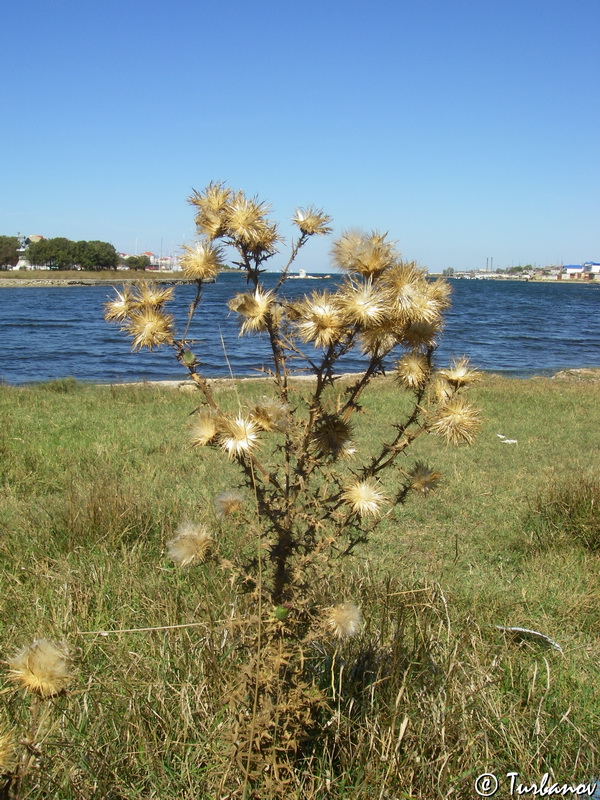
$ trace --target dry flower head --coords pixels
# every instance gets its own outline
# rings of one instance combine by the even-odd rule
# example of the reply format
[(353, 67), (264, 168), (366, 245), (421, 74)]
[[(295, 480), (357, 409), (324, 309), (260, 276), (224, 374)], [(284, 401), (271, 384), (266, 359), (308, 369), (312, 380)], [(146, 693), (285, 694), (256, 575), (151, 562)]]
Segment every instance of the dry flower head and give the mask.
[(281, 402), (271, 398), (263, 397), (259, 402), (254, 405), (250, 411), (250, 415), (253, 421), (263, 430), (267, 432), (286, 432), (290, 426), (290, 410), (287, 404)]
[(41, 637), (18, 651), (8, 662), (10, 679), (21, 684), (26, 690), (38, 694), (44, 698), (52, 697), (64, 691), (74, 677), (69, 648), (65, 643), (59, 644)]
[(132, 338), (132, 350), (140, 350), (145, 347), (150, 350), (165, 344), (172, 344), (174, 335), (173, 324), (173, 316), (165, 314), (158, 310), (151, 309), (147, 310), (134, 311), (130, 316), (125, 329)]
[(306, 235), (325, 235), (331, 232), (332, 228), (328, 226), (332, 219), (322, 211), (309, 206), (305, 209), (301, 208), (297, 209), (292, 220), (295, 225), (297, 225), (301, 232)]
[(221, 447), (228, 455), (232, 459), (237, 457), (241, 457), (249, 453), (257, 445), (260, 428), (253, 419), (245, 418), (240, 414), (234, 419), (226, 418), (222, 420), (219, 433), (219, 442)]
[(326, 624), (337, 638), (348, 638), (357, 634), (360, 630), (363, 620), (361, 611), (354, 603), (348, 602), (344, 602), (335, 606), (327, 611), (327, 615)]
[(206, 281), (211, 280), (216, 277), (223, 265), (223, 257), (221, 248), (212, 244), (209, 240), (196, 243), (194, 246), (183, 245), (184, 254), (180, 257), (180, 264), (186, 277), (190, 279)]
[(130, 288), (125, 286), (119, 290), (115, 289), (116, 295), (112, 300), (108, 301), (104, 304), (104, 317), (107, 322), (124, 322), (135, 307), (135, 302)]
[(235, 490), (228, 490), (221, 493), (214, 498), (214, 502), (217, 513), (218, 516), (223, 517), (230, 516), (243, 510), (244, 506), (244, 498), (242, 494)]
[(229, 301), (228, 305), (229, 309), (237, 313), (243, 318), (243, 322), (241, 326), (240, 335), (250, 332), (260, 332), (266, 330), (269, 316), (272, 310), (274, 294), (271, 290), (267, 291), (257, 288), (254, 292), (246, 293), (238, 293)]
[(166, 545), (168, 557), (180, 567), (185, 567), (204, 562), (214, 549), (215, 541), (204, 526), (191, 522), (183, 522), (178, 527), (173, 538)]
[(193, 446), (203, 446), (209, 444), (216, 437), (218, 430), (217, 419), (214, 413), (211, 409), (206, 408), (197, 412), (194, 416), (190, 431)]
[(480, 419), (477, 411), (460, 396), (453, 396), (438, 408), (435, 420), (431, 427), (431, 431), (445, 439), (447, 443), (455, 445), (462, 443), (471, 444), (480, 425)]
[(377, 482), (373, 479), (367, 479), (362, 481), (356, 481), (348, 486), (342, 494), (343, 499), (351, 506), (353, 511), (362, 517), (369, 515), (375, 516), (379, 516), (381, 507), (386, 500), (385, 496), (378, 488)]
[(410, 486), (413, 490), (426, 494), (438, 487), (441, 477), (441, 473), (431, 470), (425, 462), (417, 461), (408, 474), (411, 480)]

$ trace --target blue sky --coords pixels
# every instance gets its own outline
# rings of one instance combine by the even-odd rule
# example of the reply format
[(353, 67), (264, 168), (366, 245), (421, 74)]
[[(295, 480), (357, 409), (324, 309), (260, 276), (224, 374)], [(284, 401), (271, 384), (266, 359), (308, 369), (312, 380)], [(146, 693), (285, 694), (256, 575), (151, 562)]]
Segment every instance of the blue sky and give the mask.
[[(194, 238), (193, 210), (186, 202), (190, 192), (216, 179), (269, 201), (286, 237), (292, 234), (288, 221), (296, 207), (312, 203), (332, 214), (336, 234), (350, 228), (387, 231), (405, 256), (433, 270), (482, 268), (491, 257), (495, 267), (600, 260), (600, 60), (599, 56), (600, 4), (599, 0), (370, 0), (326, 0), (243, 2), (100, 0), (93, 2), (14, 0), (3, 7), (2, 91), (0, 235), (30, 234), (111, 241), (119, 251), (171, 253)], [(310, 242), (299, 264), (308, 270), (330, 270), (329, 241)]]

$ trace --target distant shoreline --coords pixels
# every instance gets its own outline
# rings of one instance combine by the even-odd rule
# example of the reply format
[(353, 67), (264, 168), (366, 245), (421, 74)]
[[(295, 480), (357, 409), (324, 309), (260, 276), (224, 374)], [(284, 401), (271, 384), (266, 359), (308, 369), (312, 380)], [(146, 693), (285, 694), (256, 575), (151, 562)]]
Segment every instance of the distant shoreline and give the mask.
[[(166, 285), (192, 285), (196, 281), (180, 277), (176, 277), (171, 273), (145, 273), (138, 275), (125, 274), (122, 276), (117, 274), (113, 277), (105, 277), (106, 273), (102, 277), (88, 277), (64, 276), (49, 278), (36, 277), (28, 278), (19, 276), (9, 277), (0, 277), (0, 288), (43, 288), (73, 286), (108, 286), (133, 284), (142, 281), (154, 281)], [(573, 279), (558, 280), (546, 278), (528, 280), (521, 278), (475, 279), (461, 279), (450, 277), (449, 280), (494, 280), (503, 282), (513, 282), (534, 284), (547, 283), (560, 285), (587, 286), (600, 286), (600, 281)], [(236, 273), (244, 274), (239, 270), (224, 270), (221, 274)], [(437, 274), (429, 274), (430, 278), (439, 278), (444, 276)], [(299, 277), (295, 275), (289, 277)]]

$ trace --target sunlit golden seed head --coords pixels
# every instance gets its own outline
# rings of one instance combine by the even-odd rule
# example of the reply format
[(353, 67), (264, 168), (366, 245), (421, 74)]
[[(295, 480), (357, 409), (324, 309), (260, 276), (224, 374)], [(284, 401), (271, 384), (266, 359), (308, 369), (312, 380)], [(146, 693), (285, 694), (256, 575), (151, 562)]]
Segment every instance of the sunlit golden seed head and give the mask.
[(325, 235), (330, 233), (332, 229), (328, 224), (332, 221), (330, 216), (327, 215), (321, 210), (314, 209), (311, 205), (305, 209), (301, 208), (297, 209), (292, 220), (298, 227), (303, 234), (309, 235)]
[(325, 290), (324, 292), (314, 292), (299, 303), (295, 305), (293, 316), (298, 320), (297, 328), (298, 334), (303, 341), (312, 342), (317, 349), (327, 347), (340, 339), (347, 328), (336, 297)]
[(343, 499), (351, 506), (353, 511), (363, 517), (368, 515), (379, 516), (381, 507), (386, 500), (385, 495), (378, 489), (378, 485), (374, 479), (369, 479), (362, 481), (357, 481), (349, 485), (342, 494)]
[(0, 724), (0, 726), (0, 776), (11, 771), (14, 767), (16, 762), (15, 755), (15, 747), (16, 743), (14, 733)]
[(224, 263), (223, 258), (222, 249), (207, 241), (202, 241), (192, 246), (183, 245), (183, 254), (180, 258), (180, 264), (186, 277), (193, 280), (200, 280), (205, 281), (214, 279)]
[(120, 291), (115, 289), (116, 297), (104, 304), (104, 317), (106, 321), (110, 321), (123, 322), (135, 308), (135, 302), (130, 287), (123, 287)]
[(223, 517), (231, 516), (233, 514), (242, 511), (244, 507), (244, 498), (242, 494), (235, 490), (227, 490), (216, 496), (214, 500), (215, 507), (218, 516)]
[(332, 608), (327, 610), (326, 625), (338, 639), (348, 638), (357, 634), (361, 629), (363, 622), (362, 614), (360, 610), (354, 603), (349, 602), (345, 602), (337, 605)]
[(386, 242), (386, 235), (375, 232), (367, 234), (356, 231), (350, 231), (345, 233), (334, 243), (332, 251), (333, 260), (335, 265), (346, 271), (358, 273), (367, 278), (373, 278), (378, 276), (397, 262), (399, 257), (392, 242)]
[(471, 444), (480, 425), (480, 418), (477, 411), (460, 396), (454, 396), (439, 407), (433, 424), (430, 429), (434, 433), (445, 439), (447, 443), (455, 445), (462, 443)]
[(456, 390), (438, 371), (435, 375), (431, 384), (432, 396), (435, 403), (442, 404), (446, 402), (454, 395)]
[(481, 376), (480, 372), (470, 367), (470, 360), (466, 357), (453, 361), (451, 368), (440, 370), (439, 373), (445, 380), (455, 388), (470, 385), (480, 380)]
[(381, 356), (390, 351), (398, 342), (402, 333), (402, 329), (393, 315), (388, 316), (384, 316), (381, 322), (376, 325), (370, 325), (362, 330), (360, 334), (359, 340), (362, 353), (373, 355)]
[(353, 454), (354, 449), (351, 440), (352, 432), (352, 428), (349, 422), (345, 421), (339, 416), (332, 414), (326, 414), (318, 424), (315, 429), (313, 440), (314, 445), (322, 456), (330, 456), (335, 459), (341, 456), (348, 457)]
[(440, 278), (434, 281), (427, 281), (427, 288), (430, 298), (436, 302), (440, 310), (443, 311), (449, 307), (451, 303), (451, 294), (452, 290), (450, 285), (445, 279)]
[(125, 328), (128, 334), (133, 337), (132, 344), (132, 350), (140, 350), (144, 347), (152, 350), (156, 347), (173, 342), (173, 316), (164, 314), (160, 311), (153, 309), (133, 312), (130, 316)]
[(267, 397), (263, 397), (260, 402), (256, 403), (250, 411), (250, 415), (253, 421), (263, 430), (269, 432), (286, 432), (290, 426), (290, 411), (287, 405), (276, 400)]
[(385, 294), (376, 288), (370, 280), (364, 282), (348, 281), (344, 284), (339, 294), (339, 305), (347, 321), (353, 324), (366, 328), (379, 325), (391, 311), (387, 303)]
[(168, 557), (181, 568), (204, 562), (214, 550), (215, 542), (205, 526), (187, 521), (180, 524), (175, 533), (174, 537), (166, 545)]
[(395, 368), (395, 376), (404, 387), (410, 390), (417, 391), (424, 387), (431, 373), (430, 367), (426, 356), (416, 351), (403, 355), (398, 361)]
[(274, 308), (274, 295), (273, 291), (263, 291), (259, 286), (254, 292), (246, 293), (238, 293), (229, 301), (228, 305), (229, 309), (239, 314), (244, 320), (241, 327), (240, 336), (247, 332), (259, 332), (267, 330), (268, 318)]
[(214, 440), (218, 431), (218, 426), (215, 414), (210, 409), (206, 408), (197, 412), (194, 416), (190, 431), (192, 443), (193, 446), (205, 446)]
[(411, 489), (426, 494), (438, 487), (441, 478), (441, 474), (430, 469), (426, 463), (419, 461), (418, 460), (408, 474), (411, 480)]
[(231, 198), (226, 210), (226, 218), (227, 232), (232, 239), (244, 247), (255, 251), (260, 250), (272, 251), (278, 239), (276, 224), (268, 223), (267, 216), (269, 207), (266, 203), (247, 198), (243, 192), (239, 191)]
[(17, 652), (13, 657), (8, 660), (9, 670), (9, 678), (18, 683), (27, 690), (46, 698), (54, 696), (64, 691), (74, 677), (69, 647), (65, 643), (59, 644), (43, 638), (34, 641)]
[(226, 209), (232, 194), (231, 190), (220, 183), (211, 182), (207, 188), (201, 193), (195, 191), (188, 201), (197, 208), (195, 220), (198, 232), (211, 240), (223, 236), (226, 232)]
[(259, 432), (260, 430), (259, 426), (251, 419), (239, 415), (234, 419), (226, 419), (222, 420), (219, 435), (219, 442), (223, 450), (228, 454), (229, 458), (241, 457), (249, 453), (258, 443)]
[(174, 287), (162, 287), (155, 283), (151, 282), (143, 282), (135, 287), (135, 292), (132, 298), (136, 309), (141, 311), (152, 310), (161, 310), (163, 305), (172, 299), (174, 292)]
[(405, 327), (402, 336), (403, 343), (411, 349), (428, 348), (436, 344), (436, 340), (441, 328), (441, 319), (436, 318), (435, 320), (428, 322), (413, 322)]

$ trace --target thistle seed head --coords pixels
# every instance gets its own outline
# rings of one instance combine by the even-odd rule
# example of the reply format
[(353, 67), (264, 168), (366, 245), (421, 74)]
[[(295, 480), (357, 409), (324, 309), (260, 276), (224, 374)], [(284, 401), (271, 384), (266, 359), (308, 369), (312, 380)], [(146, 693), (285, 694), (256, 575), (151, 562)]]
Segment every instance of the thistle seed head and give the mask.
[(228, 305), (229, 309), (238, 313), (244, 320), (241, 326), (240, 336), (247, 332), (260, 332), (266, 330), (268, 317), (274, 309), (274, 291), (265, 291), (258, 287), (254, 292), (248, 293), (238, 293), (229, 301)]
[(195, 220), (198, 231), (210, 240), (223, 236), (226, 231), (226, 212), (233, 191), (219, 182), (211, 182), (202, 193), (195, 191), (189, 199), (190, 204), (194, 205), (197, 209)]
[(363, 620), (361, 611), (354, 603), (348, 602), (344, 602), (335, 606), (327, 611), (326, 624), (337, 638), (348, 638), (357, 634), (362, 626)]
[(48, 698), (61, 693), (73, 679), (72, 661), (68, 647), (65, 643), (59, 644), (49, 640), (41, 638), (24, 647), (8, 660), (10, 679), (21, 684), (27, 691), (37, 694), (44, 698)]
[(350, 280), (344, 284), (339, 295), (339, 305), (347, 321), (362, 328), (379, 325), (390, 312), (384, 293), (374, 286), (371, 280), (363, 282)]
[(180, 524), (175, 533), (174, 537), (166, 545), (168, 557), (180, 567), (185, 567), (204, 562), (214, 549), (215, 543), (213, 538), (204, 526), (188, 521)]
[(186, 277), (193, 280), (198, 280), (205, 281), (214, 279), (224, 263), (223, 258), (222, 249), (214, 245), (209, 241), (202, 241), (193, 246), (183, 245), (184, 254), (180, 257), (180, 264)]
[(136, 309), (143, 311), (152, 310), (161, 310), (163, 305), (172, 299), (174, 292), (174, 287), (162, 287), (155, 283), (151, 282), (144, 282), (136, 286), (136, 292), (133, 298)]
[(460, 396), (454, 396), (439, 407), (431, 431), (445, 439), (447, 443), (455, 445), (462, 443), (471, 444), (480, 425), (480, 418), (478, 412)]
[(115, 288), (116, 297), (104, 304), (104, 317), (106, 321), (124, 322), (129, 315), (135, 308), (135, 302), (130, 287), (123, 287), (120, 291)]
[(141, 350), (144, 346), (150, 350), (165, 344), (173, 344), (173, 317), (158, 310), (150, 309), (151, 310), (136, 311), (131, 314), (125, 328), (128, 334), (133, 337), (132, 350)]
[(214, 440), (218, 431), (217, 419), (214, 413), (211, 409), (205, 408), (196, 413), (190, 430), (191, 437), (193, 446), (205, 446)]
[(455, 388), (471, 385), (481, 379), (481, 373), (470, 367), (470, 361), (466, 356), (460, 359), (454, 360), (450, 368), (444, 370), (440, 370), (439, 373), (449, 384)]
[(326, 414), (317, 426), (313, 438), (313, 442), (322, 456), (330, 456), (335, 459), (341, 456), (348, 455), (352, 447), (351, 437), (352, 433), (352, 428), (350, 424), (337, 415)]
[(345, 321), (340, 309), (336, 296), (324, 290), (324, 292), (314, 292), (294, 307), (294, 317), (298, 320), (297, 325), (298, 334), (303, 341), (313, 343), (315, 347), (320, 348), (327, 347), (340, 339), (346, 329)]
[(427, 358), (416, 350), (400, 358), (395, 367), (395, 375), (399, 382), (407, 389), (414, 391), (418, 391), (424, 387), (431, 373), (430, 367)]
[(386, 500), (385, 495), (379, 491), (377, 482), (373, 479), (369, 479), (362, 481), (356, 481), (348, 486), (342, 494), (342, 498), (351, 506), (353, 512), (362, 517), (369, 515), (376, 517), (380, 515), (380, 511), (381, 507)]
[(397, 263), (399, 256), (394, 247), (393, 243), (386, 241), (386, 235), (375, 232), (368, 234), (355, 231), (346, 232), (334, 243), (332, 252), (334, 263), (343, 270), (350, 272), (355, 272), (367, 278), (375, 278)]
[(290, 426), (290, 411), (287, 405), (276, 400), (264, 396), (250, 411), (250, 416), (255, 423), (263, 430), (269, 432), (286, 432)]
[(437, 488), (441, 478), (441, 473), (432, 471), (425, 462), (417, 461), (408, 474), (411, 480), (411, 489), (422, 493), (426, 495), (431, 491)]
[(219, 442), (222, 448), (228, 455), (230, 459), (242, 457), (255, 448), (258, 443), (259, 426), (251, 419), (239, 415), (234, 419), (223, 419), (220, 427), (219, 438)]
[(301, 208), (297, 209), (292, 221), (300, 230), (304, 234), (309, 235), (325, 235), (330, 233), (332, 229), (328, 224), (332, 221), (330, 216), (327, 215), (321, 210), (314, 209), (311, 205), (305, 209)]
[(244, 497), (240, 492), (233, 490), (229, 490), (221, 493), (215, 497), (214, 502), (218, 517), (226, 517), (243, 510), (244, 504)]

